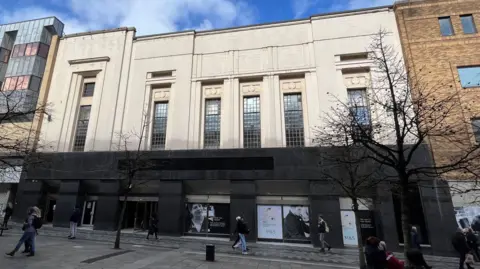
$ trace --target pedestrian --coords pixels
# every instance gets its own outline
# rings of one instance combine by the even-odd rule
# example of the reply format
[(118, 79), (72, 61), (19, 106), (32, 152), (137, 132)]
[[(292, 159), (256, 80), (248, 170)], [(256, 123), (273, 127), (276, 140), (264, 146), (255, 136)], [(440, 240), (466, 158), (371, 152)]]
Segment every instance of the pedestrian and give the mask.
[(4, 217), (2, 227), (4, 229), (8, 229), (8, 222), (13, 213), (13, 206), (11, 202), (9, 202), (8, 201), (7, 206), (3, 211), (4, 213)]
[(387, 268), (387, 257), (386, 252), (380, 245), (381, 241), (377, 238), (372, 236), (368, 238), (367, 238), (366, 242), (365, 251), (367, 266), (370, 269), (383, 269)]
[(70, 233), (68, 237), (68, 239), (76, 239), (77, 228), (78, 224), (81, 220), (81, 213), (77, 205), (76, 207), (74, 208), (70, 218)]
[(404, 269), (404, 262), (396, 258), (392, 253), (387, 250), (386, 243), (383, 241), (382, 240), (379, 244), (379, 249), (380, 251), (384, 251), (386, 254), (386, 258), (387, 268), (390, 269)]
[(460, 260), (459, 261), (459, 269), (464, 269), (464, 264), (466, 259), (466, 255), (468, 254), (470, 250), (468, 246), (466, 238), (461, 228), (457, 228), (457, 231), (452, 238), (452, 244), (455, 250), (458, 252)]
[(411, 229), (411, 240), (412, 248), (416, 249), (421, 250), (420, 241), (419, 235), (416, 227), (414, 225)]
[(246, 224), (243, 219), (239, 216), (237, 216), (236, 219), (237, 223), (236, 227), (236, 231), (238, 234), (240, 238), (241, 243), (242, 253), (243, 255), (247, 255), (247, 247), (246, 240), (245, 236), (249, 233), (249, 230)]
[(13, 257), (19, 249), (26, 241), (30, 242), (30, 249), (25, 249), (30, 251), (27, 256), (30, 257), (35, 255), (35, 239), (37, 231), (42, 225), (41, 218), (41, 210), (37, 207), (32, 207), (28, 209), (28, 214), (27, 221), (23, 227), (24, 232), (22, 236), (16, 246), (15, 249), (10, 252), (6, 253), (6, 255)]
[(331, 245), (328, 244), (325, 240), (325, 234), (329, 232), (329, 228), (327, 222), (324, 220), (322, 215), (319, 215), (318, 220), (318, 229), (319, 239), (321, 247), (321, 252), (325, 252), (325, 245), (328, 249), (329, 252), (331, 249)]
[(478, 248), (478, 239), (474, 232), (472, 228), (471, 227), (469, 228), (464, 229), (466, 236), (467, 243), (469, 247), (472, 251), (472, 255), (473, 254), (476, 261), (480, 261), (480, 256)]
[[(232, 245), (232, 249), (234, 250), (240, 246), (241, 245), (240, 238), (239, 234), (237, 233), (236, 232), (237, 236), (236, 239)], [(248, 246), (247, 248), (246, 248), (248, 252), (249, 250)], [(243, 219), (242, 217), (242, 221), (244, 221)]]
[(150, 235), (155, 235), (155, 239), (158, 240), (158, 218), (156, 213), (153, 213), (150, 219), (150, 223), (148, 232), (147, 237), (146, 239), (148, 240)]
[(432, 267), (427, 264), (424, 257), (422, 252), (420, 250), (416, 249), (412, 249), (412, 250), (407, 251), (407, 257), (406, 257), (409, 263), (411, 269), (431, 269)]

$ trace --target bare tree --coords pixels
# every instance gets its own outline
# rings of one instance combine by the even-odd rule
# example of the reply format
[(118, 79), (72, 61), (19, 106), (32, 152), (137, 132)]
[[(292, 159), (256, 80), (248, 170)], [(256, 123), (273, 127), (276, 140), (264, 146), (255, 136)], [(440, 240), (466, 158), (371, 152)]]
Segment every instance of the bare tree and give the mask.
[[(360, 214), (360, 205), (368, 206), (368, 197), (372, 197), (371, 195), (377, 188), (382, 180), (381, 174), (376, 172), (380, 170), (371, 166), (372, 162), (368, 159), (367, 150), (363, 147), (357, 145), (351, 141), (351, 130), (346, 126), (337, 126), (344, 129), (337, 130), (345, 136), (345, 145), (341, 147), (331, 147), (322, 149), (320, 157), (321, 161), (319, 162), (322, 179), (324, 179), (331, 183), (333, 189), (340, 189), (344, 195), (352, 201), (352, 210), (355, 216), (357, 244), (359, 263), (360, 268), (366, 268), (366, 264), (361, 231)], [(328, 133), (324, 133), (320, 131), (315, 141), (320, 144), (327, 144), (331, 141)]]
[(30, 89), (23, 89), (23, 79), (14, 82), (12, 79), (7, 79), (0, 92), (0, 182), (17, 182), (19, 179), (19, 175), (26, 166), (26, 162), (33, 164), (41, 161), (30, 155), (37, 150), (39, 137), (38, 129), (39, 123), (46, 116), (50, 119), (49, 107), (51, 106), (42, 100), (37, 100), (38, 92)]
[(114, 247), (116, 249), (120, 249), (120, 241), (122, 225), (124, 218), (127, 204), (127, 200), (132, 191), (136, 188), (148, 183), (149, 180), (143, 180), (139, 178), (139, 173), (152, 167), (151, 163), (144, 148), (144, 142), (150, 122), (147, 114), (144, 114), (139, 131), (131, 131), (127, 133), (118, 134), (119, 142), (117, 146), (120, 156), (119, 168), (119, 197), (123, 197), (123, 202), (120, 209), (116, 232)]
[[(346, 146), (350, 141), (366, 149), (366, 157), (385, 169), (390, 176), (385, 179), (400, 197), (403, 238), (406, 253), (411, 248), (410, 227), (410, 209), (407, 197), (412, 190), (418, 188), (421, 184), (439, 180), (442, 176), (456, 174), (477, 176), (475, 161), (479, 154), (479, 145), (471, 142), (462, 131), (466, 123), (466, 119), (462, 117), (458, 111), (459, 102), (455, 93), (449, 94), (448, 89), (453, 88), (452, 82), (445, 82), (441, 79), (432, 80), (421, 70), (414, 70), (406, 67), (399, 48), (395, 48), (386, 41), (394, 35), (381, 29), (372, 39), (371, 44), (367, 50), (369, 56), (371, 81), (364, 96), (350, 96), (348, 101), (341, 97), (330, 95), (335, 104), (324, 116), (321, 131), (323, 137), (319, 146)], [(432, 141), (446, 143), (457, 150), (448, 156), (428, 163), (418, 161), (418, 156), (426, 153), (425, 149)], [(351, 136), (346, 140), (343, 132), (338, 130), (346, 130)]]

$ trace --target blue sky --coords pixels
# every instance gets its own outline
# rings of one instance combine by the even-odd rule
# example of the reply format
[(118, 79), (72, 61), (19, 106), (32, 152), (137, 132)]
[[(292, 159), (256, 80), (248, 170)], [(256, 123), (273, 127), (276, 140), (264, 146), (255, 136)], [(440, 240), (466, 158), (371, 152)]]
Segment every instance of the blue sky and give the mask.
[(68, 34), (85, 31), (112, 28), (123, 26), (136, 27), (138, 35), (142, 35), (178, 31), (190, 29), (204, 30), (244, 25), (302, 18), (306, 18), (313, 14), (378, 6), (392, 4), (394, 0), (0, 0), (0, 24), (50, 16), (56, 16), (65, 23), (65, 32)]

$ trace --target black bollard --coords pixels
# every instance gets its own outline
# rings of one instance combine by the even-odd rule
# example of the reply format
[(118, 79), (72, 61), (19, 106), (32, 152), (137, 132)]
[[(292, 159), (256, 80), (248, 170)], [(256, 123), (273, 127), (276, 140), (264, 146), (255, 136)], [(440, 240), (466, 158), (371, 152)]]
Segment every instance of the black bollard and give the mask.
[(213, 262), (215, 259), (215, 245), (211, 244), (207, 244), (206, 247), (206, 260), (209, 261)]

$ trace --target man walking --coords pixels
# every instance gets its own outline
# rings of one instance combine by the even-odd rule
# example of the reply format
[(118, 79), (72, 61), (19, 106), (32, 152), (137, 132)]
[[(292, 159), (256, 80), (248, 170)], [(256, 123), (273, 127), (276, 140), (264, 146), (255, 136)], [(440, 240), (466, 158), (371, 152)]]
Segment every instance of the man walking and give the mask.
[(37, 207), (33, 207), (28, 210), (28, 214), (27, 221), (23, 227), (24, 232), (22, 236), (16, 246), (14, 250), (5, 254), (12, 257), (13, 257), (22, 245), (26, 242), (30, 242), (30, 253), (26, 256), (30, 257), (35, 255), (35, 240), (37, 229), (41, 228), (41, 210)]
[(331, 250), (331, 246), (325, 241), (325, 234), (329, 232), (329, 228), (328, 225), (325, 220), (324, 220), (322, 215), (319, 215), (318, 220), (318, 229), (319, 239), (321, 247), (321, 252), (325, 252), (325, 246), (327, 246), (329, 252)]
[(236, 231), (238, 234), (239, 235), (242, 249), (242, 253), (243, 255), (247, 255), (247, 247), (246, 240), (245, 236), (249, 233), (249, 230), (247, 226), (240, 216), (237, 216), (236, 219), (237, 222)]
[(70, 218), (70, 234), (68, 237), (68, 239), (74, 239), (76, 238), (77, 226), (81, 219), (81, 214), (79, 208), (76, 206)]
[(458, 228), (452, 239), (452, 244), (455, 250), (459, 253), (460, 257), (459, 265), (459, 269), (464, 269), (464, 263), (466, 259), (466, 256), (469, 251), (469, 249), (466, 238), (461, 228)]
[(5, 229), (7, 229), (8, 222), (13, 213), (13, 206), (11, 202), (8, 202), (7, 206), (4, 210), (4, 218), (2, 226)]

